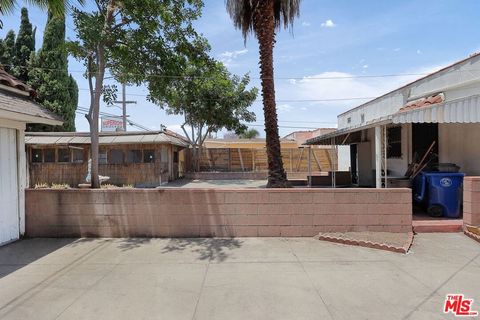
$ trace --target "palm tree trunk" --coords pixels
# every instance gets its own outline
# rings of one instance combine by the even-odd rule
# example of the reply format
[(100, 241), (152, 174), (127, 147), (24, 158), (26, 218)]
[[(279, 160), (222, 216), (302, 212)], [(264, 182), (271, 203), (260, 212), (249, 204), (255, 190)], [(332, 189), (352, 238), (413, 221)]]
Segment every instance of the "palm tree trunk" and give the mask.
[(264, 116), (266, 136), (266, 143), (269, 171), (267, 188), (284, 188), (289, 186), (283, 164), (279, 134), (278, 129), (278, 123), (275, 98), (274, 78), (273, 57), (273, 50), (275, 42), (274, 0), (263, 0), (259, 2), (257, 9), (259, 11), (254, 16), (254, 30), (259, 43), (260, 59), (260, 67), (263, 103)]

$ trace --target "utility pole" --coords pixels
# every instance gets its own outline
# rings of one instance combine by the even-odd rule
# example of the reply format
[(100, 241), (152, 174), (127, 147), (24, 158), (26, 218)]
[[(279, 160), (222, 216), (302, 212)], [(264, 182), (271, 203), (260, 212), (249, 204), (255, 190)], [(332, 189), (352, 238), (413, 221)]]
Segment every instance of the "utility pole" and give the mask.
[(123, 127), (123, 131), (126, 132), (127, 130), (127, 104), (135, 104), (138, 102), (134, 101), (127, 101), (126, 98), (126, 85), (124, 82), (122, 85), (122, 101), (114, 101), (114, 103), (122, 104), (122, 113)]

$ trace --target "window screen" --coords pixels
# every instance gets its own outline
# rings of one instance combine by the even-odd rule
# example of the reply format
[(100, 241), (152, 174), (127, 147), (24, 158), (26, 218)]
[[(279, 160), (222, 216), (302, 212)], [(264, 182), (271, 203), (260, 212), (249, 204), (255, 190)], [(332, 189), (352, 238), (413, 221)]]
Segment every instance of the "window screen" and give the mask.
[(44, 162), (47, 163), (51, 163), (55, 162), (55, 149), (45, 149), (44, 152)]
[(154, 150), (144, 150), (144, 155), (143, 159), (144, 163), (154, 163), (155, 161), (155, 154)]
[(32, 157), (31, 161), (34, 163), (41, 163), (43, 160), (43, 150), (41, 149), (32, 149)]
[(388, 143), (387, 157), (390, 158), (401, 158), (402, 156), (402, 145), (401, 141), (402, 129), (401, 127), (393, 127), (387, 129)]
[(123, 160), (124, 154), (122, 150), (118, 149), (112, 149), (110, 152), (109, 164), (123, 164)]
[(101, 148), (99, 151), (99, 164), (107, 164), (107, 151), (105, 149)]
[(65, 148), (62, 148), (58, 149), (58, 162), (63, 163), (69, 163), (70, 161), (70, 149)]
[(141, 163), (142, 159), (142, 154), (141, 150), (128, 150), (127, 155), (127, 163)]
[(84, 161), (83, 153), (83, 149), (72, 149), (72, 153), (73, 163), (83, 163)]

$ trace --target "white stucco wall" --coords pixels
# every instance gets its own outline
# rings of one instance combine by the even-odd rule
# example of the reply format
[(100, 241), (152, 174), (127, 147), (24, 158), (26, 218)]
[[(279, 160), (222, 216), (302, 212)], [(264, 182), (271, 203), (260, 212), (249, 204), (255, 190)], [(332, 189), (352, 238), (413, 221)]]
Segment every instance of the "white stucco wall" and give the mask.
[(461, 167), (460, 170), (468, 175), (480, 176), (480, 124), (439, 124), (439, 158), (441, 163), (455, 163)]
[(350, 171), (351, 162), (350, 155), (350, 146), (338, 146), (338, 154), (337, 152), (338, 158), (338, 164), (337, 171)]
[[(361, 126), (371, 121), (384, 119), (400, 110), (407, 102), (441, 92), (445, 93), (445, 101), (450, 101), (469, 96), (478, 94), (480, 86), (480, 55), (478, 55), (453, 65), (442, 71), (421, 79), (404, 87), (398, 89), (384, 96), (366, 103), (356, 108), (350, 110), (338, 116), (338, 128), (343, 129)], [(362, 114), (364, 119), (362, 120)]]

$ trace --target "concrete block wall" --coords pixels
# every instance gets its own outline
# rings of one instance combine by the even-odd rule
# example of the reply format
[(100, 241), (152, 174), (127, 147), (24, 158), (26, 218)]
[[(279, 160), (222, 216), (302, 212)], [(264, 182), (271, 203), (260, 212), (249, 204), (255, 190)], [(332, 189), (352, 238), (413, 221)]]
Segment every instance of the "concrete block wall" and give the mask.
[(411, 189), (389, 189), (385, 190), (367, 189), (246, 189), (224, 190), (198, 189), (108, 190), (35, 190), (31, 189), (26, 191), (26, 235), (32, 237), (239, 237), (261, 236), (310, 237), (322, 232), (368, 231), (407, 232), (412, 230)]
[(463, 220), (465, 225), (480, 226), (480, 177), (465, 177), (464, 182), (464, 188), (463, 199), (464, 203), (463, 208)]

